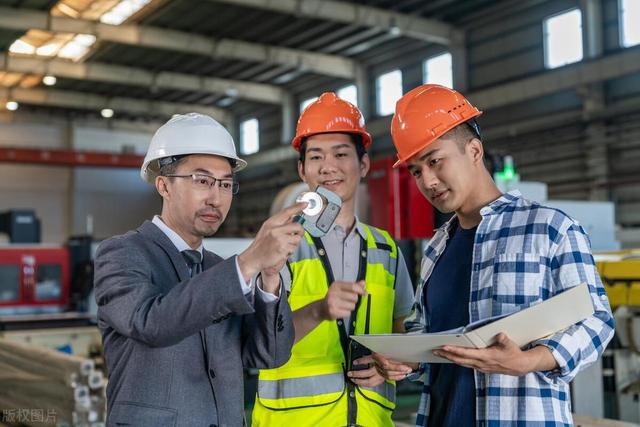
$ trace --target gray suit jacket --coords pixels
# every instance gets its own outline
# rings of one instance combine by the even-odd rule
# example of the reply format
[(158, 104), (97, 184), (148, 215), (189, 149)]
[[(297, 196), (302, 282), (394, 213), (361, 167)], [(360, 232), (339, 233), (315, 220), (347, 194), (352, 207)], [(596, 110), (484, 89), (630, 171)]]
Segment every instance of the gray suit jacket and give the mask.
[(244, 296), (237, 275), (235, 257), (225, 260), (206, 250), (203, 261), (203, 272), (191, 279), (186, 262), (170, 240), (158, 227), (147, 221), (137, 230), (106, 240), (100, 245), (95, 258), (95, 290), (98, 307), (98, 325), (102, 333), (106, 363), (109, 373), (107, 392), (108, 407), (107, 426), (123, 425), (156, 427), (173, 426), (180, 427), (241, 426), (244, 420), (243, 383), (243, 367), (274, 368), (287, 362), (295, 335), (286, 297), (267, 304), (258, 297), (253, 302)]

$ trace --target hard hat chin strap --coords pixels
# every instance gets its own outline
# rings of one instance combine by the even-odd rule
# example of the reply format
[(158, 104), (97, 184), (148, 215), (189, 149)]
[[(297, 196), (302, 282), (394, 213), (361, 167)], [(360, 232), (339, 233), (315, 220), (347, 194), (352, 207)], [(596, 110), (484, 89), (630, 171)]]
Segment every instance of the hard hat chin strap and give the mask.
[[(169, 156), (157, 160), (158, 169), (160, 169), (165, 166), (172, 164), (189, 155), (190, 154), (186, 154), (184, 155)], [(227, 158), (226, 158), (229, 162), (232, 169), (235, 169), (237, 165), (237, 161), (235, 159)]]
[(473, 131), (476, 135), (479, 140), (482, 141), (482, 137), (480, 127), (475, 118), (469, 119), (466, 123)]
[(183, 155), (179, 155), (181, 156), (170, 156), (162, 158), (157, 160), (158, 168), (169, 165), (179, 160), (184, 157), (186, 157)]

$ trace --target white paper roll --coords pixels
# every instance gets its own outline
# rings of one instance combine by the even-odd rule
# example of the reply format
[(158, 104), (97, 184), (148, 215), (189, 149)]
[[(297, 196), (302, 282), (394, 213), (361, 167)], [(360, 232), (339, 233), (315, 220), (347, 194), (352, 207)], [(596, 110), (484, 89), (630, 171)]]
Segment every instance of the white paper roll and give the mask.
[(313, 216), (318, 215), (322, 210), (323, 206), (323, 202), (322, 198), (318, 193), (312, 192), (308, 192), (301, 195), (298, 199), (299, 202), (307, 202), (308, 206), (303, 210), (304, 215)]

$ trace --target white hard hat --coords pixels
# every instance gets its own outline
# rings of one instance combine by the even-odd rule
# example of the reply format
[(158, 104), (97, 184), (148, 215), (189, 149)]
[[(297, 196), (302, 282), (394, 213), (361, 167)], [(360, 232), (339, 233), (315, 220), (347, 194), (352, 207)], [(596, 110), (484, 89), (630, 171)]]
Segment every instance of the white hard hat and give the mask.
[(219, 123), (210, 117), (196, 113), (189, 113), (184, 115), (177, 114), (157, 130), (151, 141), (140, 172), (142, 179), (152, 184), (158, 175), (159, 167), (158, 160), (175, 156), (182, 156), (192, 154), (207, 154), (221, 156), (232, 160), (234, 173), (245, 168), (248, 163), (237, 156), (234, 141), (229, 132)]

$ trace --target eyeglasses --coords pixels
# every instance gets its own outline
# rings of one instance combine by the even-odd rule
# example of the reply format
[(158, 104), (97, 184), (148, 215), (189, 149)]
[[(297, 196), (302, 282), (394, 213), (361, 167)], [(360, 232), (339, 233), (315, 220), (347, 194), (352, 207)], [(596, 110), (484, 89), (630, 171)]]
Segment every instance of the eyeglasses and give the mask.
[(239, 183), (229, 178), (223, 179), (204, 174), (194, 174), (182, 175), (170, 174), (172, 175), (164, 175), (168, 177), (185, 178), (191, 178), (195, 189), (205, 191), (209, 191), (217, 184), (222, 192), (236, 195), (239, 190)]

